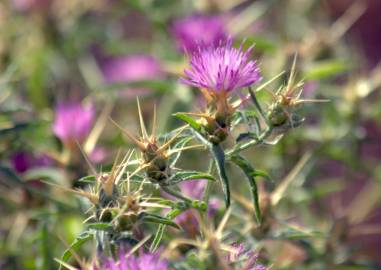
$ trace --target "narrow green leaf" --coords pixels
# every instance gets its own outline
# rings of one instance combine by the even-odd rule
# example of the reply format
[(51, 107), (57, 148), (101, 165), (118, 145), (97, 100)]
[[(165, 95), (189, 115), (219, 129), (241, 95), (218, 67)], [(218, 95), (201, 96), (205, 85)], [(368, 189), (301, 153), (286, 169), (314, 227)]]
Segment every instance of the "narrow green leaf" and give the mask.
[(176, 117), (190, 125), (194, 130), (200, 133), (202, 133), (202, 127), (198, 122), (188, 115), (183, 113), (177, 112), (179, 113), (172, 114)]
[[(156, 233), (153, 241), (150, 247), (150, 252), (155, 252), (159, 245), (163, 236), (166, 226), (165, 224), (160, 224), (158, 229)], [(186, 209), (174, 208), (176, 209), (172, 209), (165, 217), (171, 220), (173, 219), (184, 211)]]
[(88, 229), (101, 230), (108, 230), (113, 228), (112, 224), (108, 223), (100, 222), (98, 223), (91, 223), (87, 225)]
[(256, 170), (252, 167), (248, 161), (241, 156), (239, 155), (235, 155), (231, 157), (232, 162), (236, 164), (245, 174), (249, 182), (253, 199), (256, 217), (258, 223), (261, 224), (262, 220), (261, 212), (259, 204), (259, 201), (258, 190), (255, 178), (256, 174)]
[(145, 213), (142, 218), (145, 222), (162, 224), (174, 227), (178, 229), (181, 229), (181, 227), (176, 223), (169, 218), (149, 213)]
[(215, 181), (215, 178), (211, 175), (207, 173), (195, 171), (182, 171), (176, 173), (170, 177), (167, 184), (170, 185), (178, 184), (179, 183), (184, 181), (195, 180), (208, 180)]
[[(92, 240), (94, 237), (93, 233), (92, 233), (88, 231), (84, 231), (83, 233), (76, 238), (67, 250), (66, 249), (61, 259), (61, 261), (66, 262), (72, 257), (72, 252), (77, 250), (84, 244), (90, 240)], [(61, 266), (60, 264), (60, 269), (62, 269)]]
[(216, 161), (217, 169), (222, 186), (225, 198), (225, 203), (227, 209), (230, 205), (230, 192), (229, 181), (225, 168), (225, 155), (223, 150), (220, 145), (212, 145), (211, 148), (212, 153), (215, 160)]

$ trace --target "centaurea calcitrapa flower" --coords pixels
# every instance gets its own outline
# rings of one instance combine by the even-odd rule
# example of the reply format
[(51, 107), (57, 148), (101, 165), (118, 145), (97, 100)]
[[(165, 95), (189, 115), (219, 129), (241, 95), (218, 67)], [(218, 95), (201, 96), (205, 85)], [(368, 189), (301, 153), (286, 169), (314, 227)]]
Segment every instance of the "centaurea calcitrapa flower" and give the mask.
[(90, 191), (86, 191), (78, 189), (68, 189), (58, 186), (60, 188), (64, 190), (88, 199), (92, 203), (93, 214), (86, 220), (92, 222), (102, 222), (109, 223), (110, 227), (114, 233), (112, 236), (117, 236), (119, 232), (130, 231), (137, 227), (149, 213), (151, 209), (164, 208), (168, 207), (151, 201), (157, 199), (143, 194), (142, 185), (133, 188), (130, 178), (134, 175), (126, 171), (132, 156), (133, 150), (125, 155), (123, 159), (119, 160), (119, 153), (110, 172), (106, 173), (97, 173), (92, 165), (89, 163), (92, 173), (95, 178), (94, 184), (90, 187)]
[(208, 140), (214, 143), (218, 143), (226, 139), (230, 127), (232, 115), (241, 103), (233, 104), (230, 99), (232, 94), (245, 87), (249, 87), (261, 79), (260, 72), (255, 60), (250, 59), (253, 46), (244, 51), (242, 44), (239, 48), (233, 48), (231, 39), (224, 44), (220, 43), (219, 47), (201, 48), (190, 56), (190, 68), (184, 71), (185, 77), (180, 79), (181, 83), (200, 88), (207, 102), (207, 111), (202, 114), (197, 114), (189, 113), (190, 115), (199, 116), (203, 120), (203, 124), (208, 134)]
[(54, 134), (63, 142), (63, 144), (69, 148), (72, 148), (76, 146), (76, 142), (83, 143), (89, 134), (92, 128), (94, 120), (95, 114), (95, 109), (93, 103), (84, 104), (77, 102), (62, 102), (57, 105), (55, 112), (55, 117), (52, 129)]
[(221, 41), (226, 40), (228, 36), (226, 28), (224, 24), (223, 18), (220, 16), (194, 15), (182, 19), (176, 20), (173, 24), (171, 31), (176, 40), (177, 45), (179, 49), (188, 53), (192, 53), (197, 51), (199, 47), (217, 47)]
[(171, 144), (177, 137), (182, 131), (182, 129), (168, 141), (161, 145), (159, 145), (158, 139), (156, 133), (156, 108), (154, 108), (154, 113), (152, 125), (152, 130), (150, 135), (148, 135), (146, 127), (143, 118), (141, 110), (139, 100), (138, 103), (138, 110), (141, 129), (141, 136), (139, 139), (126, 130), (121, 127), (115, 122), (113, 123), (120, 128), (127, 136), (138, 148), (141, 152), (141, 157), (139, 170), (145, 171), (148, 178), (151, 182), (161, 184), (165, 184), (165, 180), (167, 180), (171, 175), (171, 171), (169, 159), (170, 155), (176, 152), (169, 153), (169, 148)]
[(274, 93), (270, 92), (274, 99), (273, 103), (270, 107), (267, 116), (269, 122), (272, 126), (273, 130), (277, 133), (283, 133), (289, 129), (300, 125), (304, 122), (304, 118), (294, 112), (297, 106), (305, 103), (318, 102), (327, 102), (328, 100), (309, 99), (305, 99), (301, 98), (303, 92), (304, 82), (302, 81), (295, 81), (296, 75), (296, 58), (295, 56), (293, 63), (288, 81), (286, 85), (281, 87)]
[(122, 252), (120, 253), (119, 260), (115, 260), (112, 258), (108, 258), (104, 259), (101, 263), (101, 267), (93, 266), (92, 270), (168, 270), (169, 266), (168, 261), (162, 258), (158, 252), (155, 253), (145, 252), (142, 250), (136, 255), (131, 255), (127, 256)]

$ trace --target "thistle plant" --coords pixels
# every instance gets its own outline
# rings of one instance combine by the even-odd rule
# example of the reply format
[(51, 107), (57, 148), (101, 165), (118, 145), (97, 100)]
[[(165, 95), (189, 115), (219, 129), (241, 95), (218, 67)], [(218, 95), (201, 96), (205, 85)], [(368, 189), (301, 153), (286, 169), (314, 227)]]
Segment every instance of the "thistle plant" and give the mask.
[[(140, 258), (133, 255), (126, 259), (121, 252), (141, 248), (154, 254), (162, 244), (162, 240), (167, 226), (172, 226), (176, 231), (186, 230), (189, 239), (177, 239), (170, 243), (164, 254), (170, 253), (179, 245), (184, 244), (199, 250), (198, 263), (209, 261), (206, 265), (218, 261), (219, 269), (264, 269), (264, 266), (255, 266), (257, 256), (252, 251), (246, 261), (240, 261), (238, 255), (225, 255), (236, 250), (228, 245), (224, 244), (223, 229), (231, 212), (231, 180), (228, 175), (228, 163), (236, 165), (246, 177), (251, 192), (256, 224), (261, 228), (263, 220), (270, 220), (267, 216), (263, 217), (264, 201), (260, 199), (257, 177), (269, 177), (266, 173), (256, 169), (243, 154), (244, 150), (266, 142), (273, 135), (279, 136), (303, 123), (304, 118), (297, 113), (296, 107), (303, 103), (316, 101), (301, 98), (303, 82), (295, 83), (296, 69), (296, 59), (294, 61), (287, 84), (274, 92), (267, 89), (280, 75), (260, 85), (261, 76), (257, 62), (251, 58), (254, 46), (244, 49), (243, 42), (237, 49), (233, 45), (233, 39), (219, 42), (218, 46), (200, 46), (189, 55), (190, 62), (179, 82), (197, 88), (206, 102), (201, 112), (178, 112), (173, 115), (183, 121), (185, 125), (163, 134), (158, 134), (156, 107), (153, 111), (152, 125), (150, 135), (147, 129), (139, 100), (137, 100), (138, 117), (140, 126), (140, 136), (135, 136), (136, 132), (125, 128), (114, 120), (110, 120), (127, 138), (134, 147), (122, 158), (117, 155), (110, 171), (97, 172), (89, 160), (92, 175), (78, 180), (89, 184), (90, 191), (65, 189), (89, 200), (91, 215), (85, 220), (88, 230), (79, 237), (68, 249), (59, 261), (64, 267), (74, 249), (93, 238), (97, 245), (97, 263), (108, 269), (142, 269), (146, 257), (153, 263), (155, 255), (144, 255)], [(213, 220), (216, 209), (209, 197), (215, 179), (220, 181), (224, 194), (226, 213), (216, 231), (207, 224), (208, 220)], [(179, 167), (178, 162), (182, 153), (189, 150), (209, 158), (209, 165), (207, 173), (196, 168), (191, 170)], [(258, 101), (257, 92), (265, 90), (274, 100), (265, 107)], [(155, 236), (148, 235), (143, 239), (145, 229), (150, 223), (157, 224)], [(101, 261), (102, 256), (120, 257), (119, 263), (112, 260)], [(157, 262), (166, 270), (167, 262)], [(206, 181), (206, 185), (198, 185), (196, 181)], [(264, 210), (265, 216), (270, 213)]]

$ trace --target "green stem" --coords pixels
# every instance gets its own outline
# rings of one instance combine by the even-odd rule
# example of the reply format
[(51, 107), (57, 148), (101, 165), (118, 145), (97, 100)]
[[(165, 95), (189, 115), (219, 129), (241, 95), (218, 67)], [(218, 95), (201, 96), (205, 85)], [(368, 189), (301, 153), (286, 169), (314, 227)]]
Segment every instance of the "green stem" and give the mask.
[(178, 192), (171, 189), (165, 186), (160, 186), (162, 190), (171, 195), (182, 200), (188, 204), (188, 205), (192, 205), (192, 200), (184, 196)]
[(258, 144), (263, 142), (271, 133), (272, 131), (272, 127), (268, 127), (270, 128), (267, 128), (265, 132), (264, 132), (259, 136), (257, 140), (253, 140), (248, 142), (244, 144), (238, 144), (232, 149), (226, 152), (225, 154), (228, 160), (231, 156), (238, 154), (240, 154), (240, 152), (250, 147)]

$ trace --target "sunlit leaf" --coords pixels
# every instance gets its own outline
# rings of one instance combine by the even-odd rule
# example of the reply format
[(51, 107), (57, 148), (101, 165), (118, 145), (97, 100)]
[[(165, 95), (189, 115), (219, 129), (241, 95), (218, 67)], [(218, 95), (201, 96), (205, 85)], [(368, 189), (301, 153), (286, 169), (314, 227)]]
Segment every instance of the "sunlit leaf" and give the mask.
[(174, 116), (185, 122), (191, 126), (197, 132), (202, 134), (202, 127), (198, 122), (188, 115), (183, 113), (182, 113), (178, 112), (180, 113), (175, 113)]

